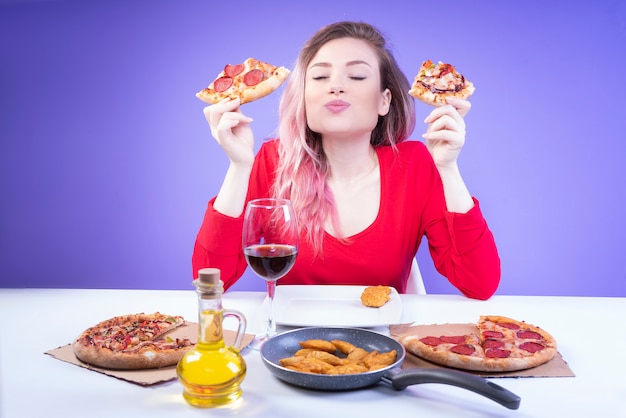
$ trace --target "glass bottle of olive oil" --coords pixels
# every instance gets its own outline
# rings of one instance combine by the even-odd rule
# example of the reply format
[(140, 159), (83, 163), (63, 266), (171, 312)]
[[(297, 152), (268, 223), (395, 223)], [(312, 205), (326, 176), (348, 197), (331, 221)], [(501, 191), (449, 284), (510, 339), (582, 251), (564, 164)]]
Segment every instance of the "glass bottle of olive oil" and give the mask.
[[(240, 312), (222, 309), (222, 303), (223, 283), (220, 279), (220, 270), (213, 268), (200, 269), (198, 279), (194, 280), (198, 297), (199, 312), (198, 339), (196, 347), (188, 351), (179, 362), (177, 366), (177, 377), (183, 388), (183, 396), (187, 403), (196, 407), (207, 408), (220, 406), (228, 404), (239, 398), (242, 393), (240, 386), (246, 374), (246, 364), (238, 349), (245, 332), (246, 324), (246, 319)], [(224, 316), (235, 316), (238, 320), (239, 326), (235, 340), (234, 346), (227, 346), (224, 340), (222, 325)]]

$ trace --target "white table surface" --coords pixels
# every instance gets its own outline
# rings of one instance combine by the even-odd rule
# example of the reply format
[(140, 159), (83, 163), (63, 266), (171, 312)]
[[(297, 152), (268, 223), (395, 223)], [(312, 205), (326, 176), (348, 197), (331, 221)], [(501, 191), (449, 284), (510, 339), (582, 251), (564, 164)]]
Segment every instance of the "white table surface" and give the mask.
[[(292, 387), (275, 378), (263, 365), (258, 351), (246, 350), (244, 355), (248, 368), (241, 399), (231, 406), (207, 410), (190, 407), (182, 400), (180, 384), (176, 380), (151, 387), (142, 387), (54, 359), (43, 352), (69, 343), (84, 329), (111, 316), (134, 312), (163, 312), (183, 315), (190, 320), (197, 319), (197, 304), (195, 291), (40, 289), (0, 289), (0, 418), (59, 417), (193, 417), (222, 416), (259, 417), (386, 417), (390, 416), (427, 417), (626, 417), (626, 364), (623, 360), (626, 347), (626, 298), (496, 296), (483, 302), (452, 295), (403, 295), (403, 322), (414, 322), (418, 324), (473, 322), (481, 313), (509, 316), (542, 326), (557, 338), (560, 352), (577, 376), (564, 378), (513, 378), (493, 379), (496, 383), (519, 395), (522, 399), (520, 409), (513, 411), (472, 392), (443, 384), (419, 384), (398, 392), (382, 384), (369, 388), (344, 392), (319, 392)], [(224, 295), (224, 307), (243, 311), (249, 320), (248, 331), (262, 333), (261, 305), (264, 295), (256, 292), (232, 292)]]

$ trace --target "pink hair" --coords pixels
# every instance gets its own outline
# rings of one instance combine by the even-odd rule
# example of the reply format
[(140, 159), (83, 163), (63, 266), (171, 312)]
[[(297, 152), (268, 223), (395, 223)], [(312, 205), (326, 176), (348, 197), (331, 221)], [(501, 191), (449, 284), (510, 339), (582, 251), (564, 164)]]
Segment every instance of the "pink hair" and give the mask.
[(392, 146), (407, 139), (414, 129), (415, 124), (414, 101), (408, 94), (410, 85), (406, 77), (399, 68), (391, 52), (387, 49), (384, 37), (372, 25), (356, 22), (338, 22), (322, 28), (308, 41), (302, 49), (286, 85), (279, 107), (279, 163), (273, 191), (274, 195), (291, 199), (299, 222), (299, 228), (304, 231), (316, 254), (321, 253), (324, 234), (324, 223), (329, 217), (335, 230), (339, 232), (335, 203), (332, 193), (327, 184), (326, 179), (329, 173), (329, 167), (323, 149), (320, 135), (308, 129), (304, 99), (306, 69), (320, 48), (330, 40), (347, 37), (364, 40), (375, 50), (378, 56), (381, 75), (381, 91), (387, 88), (391, 91), (392, 99), (390, 111), (385, 117), (380, 117), (377, 125), (372, 133), (370, 143), (375, 147), (387, 145)]

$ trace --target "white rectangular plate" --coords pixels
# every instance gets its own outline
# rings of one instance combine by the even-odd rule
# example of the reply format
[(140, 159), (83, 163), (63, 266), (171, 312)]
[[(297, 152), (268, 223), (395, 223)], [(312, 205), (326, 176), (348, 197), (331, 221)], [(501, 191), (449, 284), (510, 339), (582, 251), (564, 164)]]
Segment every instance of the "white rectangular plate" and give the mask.
[(277, 285), (274, 302), (276, 324), (292, 326), (326, 326), (359, 327), (375, 327), (398, 323), (402, 314), (402, 303), (398, 292), (393, 288), (388, 302), (380, 308), (365, 307), (359, 298), (366, 286), (320, 285)]

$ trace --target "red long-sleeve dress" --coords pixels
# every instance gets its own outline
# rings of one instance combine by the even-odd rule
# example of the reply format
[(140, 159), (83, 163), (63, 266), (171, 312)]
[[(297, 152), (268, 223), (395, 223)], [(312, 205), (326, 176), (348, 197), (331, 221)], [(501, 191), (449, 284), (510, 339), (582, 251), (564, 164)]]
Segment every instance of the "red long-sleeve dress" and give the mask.
[[(406, 141), (397, 145), (397, 154), (388, 145), (377, 148), (380, 169), (381, 203), (377, 217), (371, 225), (352, 237), (350, 244), (345, 244), (327, 233), (324, 238), (322, 256), (314, 257), (312, 247), (301, 236), (297, 259), (291, 271), (278, 281), (278, 285), (295, 284), (386, 285), (394, 287), (404, 294), (411, 265), (423, 236), (427, 236), (429, 249), (436, 268), (462, 293), (468, 297), (485, 300), (494, 294), (500, 281), (500, 261), (493, 236), (482, 214), (477, 199), (473, 208), (463, 215), (446, 211), (442, 182), (431, 156), (421, 141)], [(213, 198), (209, 203), (196, 239), (192, 260), (193, 274), (195, 278), (199, 269), (205, 267), (219, 267), (226, 290), (242, 276), (247, 264), (242, 249), (241, 235), (243, 223), (243, 214), (237, 218), (226, 216), (213, 209)], [(277, 140), (270, 140), (262, 145), (256, 157), (250, 179), (248, 199), (269, 196), (277, 164)]]

